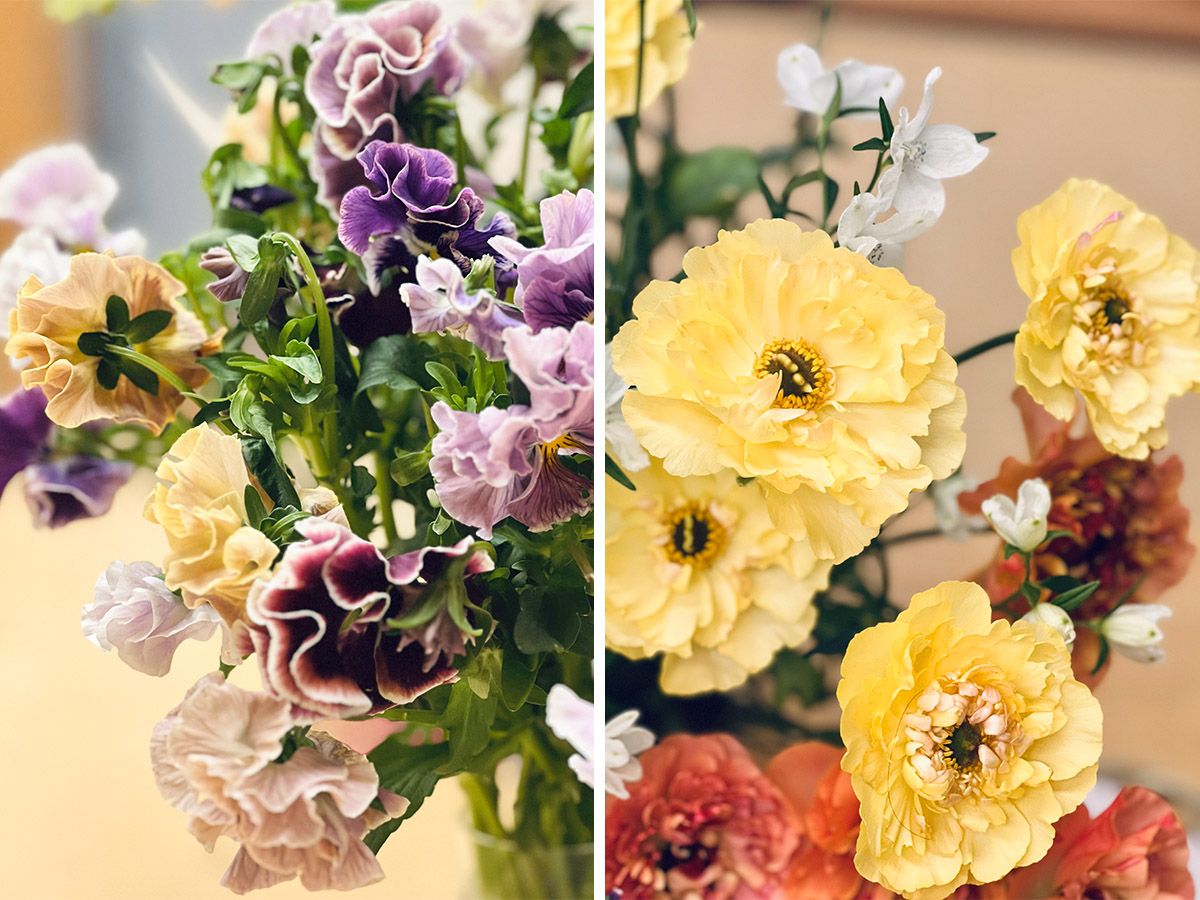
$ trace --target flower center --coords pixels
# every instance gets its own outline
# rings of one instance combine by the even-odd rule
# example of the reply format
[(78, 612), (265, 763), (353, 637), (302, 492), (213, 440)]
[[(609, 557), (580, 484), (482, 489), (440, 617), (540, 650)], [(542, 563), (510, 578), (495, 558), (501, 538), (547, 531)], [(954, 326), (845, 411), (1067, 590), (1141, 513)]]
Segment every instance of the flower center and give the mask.
[(978, 728), (972, 725), (968, 720), (956, 726), (944, 745), (944, 757), (947, 763), (953, 764), (955, 768), (966, 769), (979, 762), (977, 751), (982, 743), (982, 735)]
[(567, 433), (551, 441), (537, 445), (538, 449), (546, 456), (548, 463), (555, 460), (561, 450), (583, 450), (583, 448), (571, 433)]
[(1095, 307), (1090, 317), (1091, 327), (1090, 333), (1094, 338), (1107, 331), (1114, 325), (1120, 327), (1126, 315), (1130, 312), (1131, 306), (1129, 299), (1119, 289), (1107, 283), (1089, 296), (1089, 307)]
[(697, 503), (690, 503), (669, 512), (666, 521), (668, 539), (665, 546), (666, 556), (673, 562), (706, 569), (720, 555), (726, 544), (726, 530), (712, 515), (707, 508)]
[(804, 341), (778, 339), (767, 343), (754, 363), (753, 372), (758, 379), (766, 378), (777, 374), (781, 375), (780, 388), (772, 405), (783, 408), (812, 410), (826, 401), (832, 393), (834, 385), (834, 374), (817, 351)]

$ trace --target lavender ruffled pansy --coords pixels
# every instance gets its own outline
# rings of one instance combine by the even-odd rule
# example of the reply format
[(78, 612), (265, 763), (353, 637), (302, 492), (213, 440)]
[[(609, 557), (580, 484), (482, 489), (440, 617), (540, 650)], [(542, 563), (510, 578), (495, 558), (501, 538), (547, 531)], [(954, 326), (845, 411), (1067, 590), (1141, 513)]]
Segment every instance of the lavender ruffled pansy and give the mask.
[(94, 602), (83, 609), (82, 622), (84, 634), (105, 652), (115, 649), (122, 660), (133, 669), (154, 676), (163, 676), (169, 672), (174, 653), (186, 639), (207, 640), (217, 631), (221, 620), (213, 608), (207, 604), (190, 610), (163, 582), (161, 569), (149, 562), (124, 563), (115, 560), (96, 581)]
[(489, 241), (494, 250), (517, 266), (516, 303), (522, 308), (526, 322), (535, 330), (551, 327), (571, 328), (576, 321), (592, 321), (594, 317), (594, 197), (591, 191), (582, 190), (577, 194), (565, 192), (541, 201), (540, 210), (545, 244), (535, 248), (526, 247), (510, 237), (502, 236), (494, 237)]
[(31, 464), (25, 471), (25, 495), (36, 527), (57, 528), (79, 519), (98, 517), (107, 513), (117, 492), (132, 476), (135, 466), (130, 462), (112, 461), (100, 457), (78, 455)]
[[(455, 262), (465, 275), (474, 261), (492, 253), (488, 242), (499, 236), (510, 236), (516, 232), (506, 214), (496, 214), (484, 228), (477, 227), (485, 205), (470, 187), (454, 193), (458, 173), (452, 160), (440, 151), (404, 144), (373, 141), (357, 156), (370, 186), (352, 188), (342, 202), (339, 236), (348, 248), (363, 256), (372, 290), (377, 290), (383, 270), (402, 264), (413, 257), (434, 252)], [(503, 282), (505, 265), (497, 271), (497, 282)]]
[[(372, 545), (336, 523), (314, 518), (297, 523), (296, 528), (307, 540), (287, 547), (270, 580), (257, 582), (247, 602), (251, 639), (261, 663), (264, 684), (269, 692), (292, 703), (292, 718), (305, 722), (373, 713), (410, 701), (434, 687), (458, 679), (453, 658), (464, 653), (467, 636), (453, 622), (445, 607), (416, 627), (399, 630), (386, 628), (385, 621), (409, 614), (436, 589), (439, 576), (466, 578), (493, 568), (488, 555), (470, 550), (470, 538), (450, 547), (429, 547), (387, 559)], [(454, 559), (467, 556), (460, 575), (454, 575)]]
[(530, 405), (515, 404), (504, 409), (490, 407), (478, 413), (458, 411), (439, 401), (431, 411), (440, 432), (433, 440), (430, 467), (442, 507), (455, 520), (477, 528), (481, 536), (488, 538), (494, 525), (509, 516), (538, 532), (588, 510), (592, 501), (590, 481), (567, 467), (559, 458), (562, 454), (594, 454), (593, 395), (594, 353), (592, 324), (578, 322), (571, 331), (553, 327), (534, 334), (527, 326), (505, 331), (506, 354), (512, 369), (530, 391)]
[(519, 310), (499, 301), (488, 291), (467, 292), (462, 273), (454, 263), (445, 258), (434, 260), (423, 256), (416, 264), (416, 284), (403, 284), (400, 289), (401, 296), (411, 311), (413, 332), (420, 333), (448, 331), (480, 347), (490, 360), (505, 359), (503, 334), (506, 329), (524, 324)]
[(336, 8), (332, 0), (312, 0), (312, 2), (299, 2), (288, 5), (269, 16), (258, 26), (249, 43), (246, 54), (249, 60), (273, 55), (281, 61), (285, 73), (292, 72), (292, 53), (295, 46), (306, 46), (329, 29), (336, 19)]
[(455, 41), (452, 28), (436, 4), (422, 0), (385, 3), (364, 15), (344, 15), (337, 18), (322, 39), (311, 48), (312, 62), (305, 76), (305, 93), (317, 114), (311, 170), (318, 187), (318, 197), (336, 216), (343, 197), (352, 186), (365, 183), (355, 161), (356, 154), (372, 139), (396, 141), (404, 138), (394, 113), (397, 99), (406, 101), (429, 82), (437, 94), (450, 95), (460, 86), (467, 62)]
[(15, 475), (37, 460), (45, 450), (53, 425), (45, 413), (47, 402), (44, 392), (39, 389), (28, 390), (19, 388), (0, 400), (0, 494)]

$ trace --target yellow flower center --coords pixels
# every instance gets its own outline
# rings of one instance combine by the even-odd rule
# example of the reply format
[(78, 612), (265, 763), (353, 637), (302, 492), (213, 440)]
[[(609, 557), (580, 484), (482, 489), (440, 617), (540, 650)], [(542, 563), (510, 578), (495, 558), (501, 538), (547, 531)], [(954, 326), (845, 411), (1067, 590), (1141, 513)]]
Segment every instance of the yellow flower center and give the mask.
[(547, 463), (554, 462), (560, 451), (565, 449), (574, 450), (582, 450), (582, 447), (572, 434), (567, 433), (549, 442), (537, 444), (537, 447), (546, 458)]
[(665, 547), (666, 557), (673, 562), (700, 568), (708, 568), (724, 550), (727, 537), (726, 530), (704, 505), (693, 502), (674, 509), (668, 513), (665, 521), (668, 537)]
[(772, 405), (783, 408), (812, 410), (825, 402), (832, 393), (834, 385), (834, 374), (816, 350), (803, 340), (776, 339), (765, 346), (753, 365), (753, 374), (760, 379), (770, 377), (777, 374), (781, 375), (780, 388)]

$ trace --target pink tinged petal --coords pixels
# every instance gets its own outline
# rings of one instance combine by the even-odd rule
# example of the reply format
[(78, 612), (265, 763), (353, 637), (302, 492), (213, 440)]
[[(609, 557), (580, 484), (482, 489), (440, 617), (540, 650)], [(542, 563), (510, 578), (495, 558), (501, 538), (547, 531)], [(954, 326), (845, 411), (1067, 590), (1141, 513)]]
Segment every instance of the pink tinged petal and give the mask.
[(242, 895), (293, 879), (294, 875), (275, 871), (259, 865), (251, 856), (246, 847), (242, 845), (219, 883), (232, 892)]
[[(387, 578), (393, 585), (407, 585), (416, 580), (426, 566), (426, 560), (431, 556), (444, 556), (452, 558), (463, 556), (474, 542), (472, 538), (468, 537), (451, 546), (425, 547), (387, 559)], [(474, 574), (480, 571), (490, 571), (493, 567), (490, 558), (485, 554), (474, 554), (468, 566), (467, 574)], [(487, 568), (479, 568), (479, 558), (487, 561)]]
[(1121, 220), (1124, 216), (1124, 211), (1118, 210), (1112, 213), (1093, 228), (1080, 234), (1077, 240), (1077, 249), (1082, 250), (1089, 246), (1093, 238), (1104, 226)]

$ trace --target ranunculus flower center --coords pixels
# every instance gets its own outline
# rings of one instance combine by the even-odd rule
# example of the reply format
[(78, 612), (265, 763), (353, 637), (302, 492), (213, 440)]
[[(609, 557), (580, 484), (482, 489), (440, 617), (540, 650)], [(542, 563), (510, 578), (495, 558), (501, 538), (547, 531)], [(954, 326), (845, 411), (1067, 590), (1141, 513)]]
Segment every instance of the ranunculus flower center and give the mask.
[(669, 538), (664, 548), (668, 558), (673, 562), (703, 569), (708, 568), (723, 551), (727, 541), (726, 530), (703, 504), (692, 503), (671, 510), (667, 515), (665, 522)]
[(775, 339), (765, 346), (754, 364), (753, 372), (759, 379), (781, 375), (780, 388), (773, 405), (777, 407), (810, 410), (824, 403), (832, 393), (834, 384), (834, 374), (814, 348), (802, 340)]

